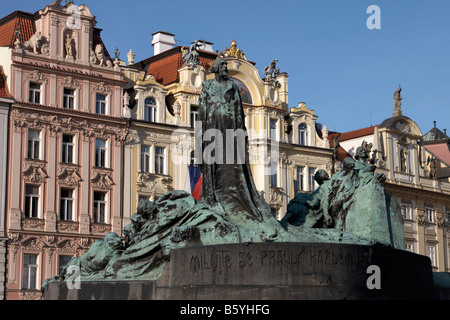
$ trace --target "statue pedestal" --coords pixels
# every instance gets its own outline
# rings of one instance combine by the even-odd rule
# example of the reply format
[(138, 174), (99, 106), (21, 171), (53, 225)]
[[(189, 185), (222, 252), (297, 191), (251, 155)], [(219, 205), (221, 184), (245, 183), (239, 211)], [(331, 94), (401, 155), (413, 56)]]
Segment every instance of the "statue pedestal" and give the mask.
[[(48, 284), (44, 290), (45, 300), (77, 299), (82, 300), (128, 300), (132, 299), (149, 300), (280, 300), (399, 299), (439, 299), (438, 294), (433, 282), (433, 276), (429, 258), (408, 252), (385, 247), (341, 244), (311, 243), (255, 243), (250, 245), (236, 244), (184, 248), (171, 251), (171, 260), (159, 279), (146, 281), (120, 281), (116, 280), (94, 281), (81, 281), (81, 289), (69, 290), (65, 282), (56, 282)], [(381, 289), (368, 289), (368, 283), (379, 283)], [(368, 271), (369, 266), (379, 266), (379, 274)]]

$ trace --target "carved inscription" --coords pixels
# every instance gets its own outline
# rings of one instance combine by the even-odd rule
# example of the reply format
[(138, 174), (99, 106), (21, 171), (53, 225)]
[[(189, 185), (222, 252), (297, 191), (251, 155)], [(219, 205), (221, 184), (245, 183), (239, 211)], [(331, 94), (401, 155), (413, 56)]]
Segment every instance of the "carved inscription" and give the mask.
[(369, 265), (368, 257), (366, 252), (360, 252), (341, 250), (331, 250), (325, 249), (321, 250), (307, 249), (304, 247), (297, 247), (292, 249), (288, 248), (279, 250), (256, 250), (216, 251), (194, 255), (189, 258), (189, 269), (193, 273), (211, 272), (217, 274), (221, 274), (238, 270), (244, 271), (244, 269), (251, 269), (256, 271), (262, 268), (284, 268), (309, 269), (313, 270), (317, 268), (341, 265), (351, 266), (352, 267)]

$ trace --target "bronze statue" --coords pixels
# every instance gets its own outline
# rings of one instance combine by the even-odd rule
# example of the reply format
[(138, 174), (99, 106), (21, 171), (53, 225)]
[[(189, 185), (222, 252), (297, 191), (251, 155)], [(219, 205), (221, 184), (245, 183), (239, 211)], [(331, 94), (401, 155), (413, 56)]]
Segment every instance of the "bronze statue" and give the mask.
[[(201, 129), (204, 138), (208, 135), (208, 131), (217, 133), (221, 136), (216, 136), (214, 142), (203, 141), (201, 149), (205, 151), (210, 150), (213, 145), (215, 149), (214, 159), (207, 159), (205, 156), (199, 166), (203, 174), (203, 201), (210, 206), (221, 205), (225, 212), (235, 217), (240, 217), (258, 221), (262, 221), (271, 214), (265, 203), (260, 197), (254, 184), (250, 168), (247, 147), (247, 139), (244, 113), (238, 88), (234, 82), (228, 78), (228, 72), (227, 63), (222, 57), (218, 57), (215, 61), (212, 68), (215, 78), (204, 82), (200, 98), (199, 111), (199, 119), (202, 123)], [(232, 134), (237, 134), (237, 141), (233, 138), (231, 144), (229, 139)], [(233, 155), (232, 161), (227, 157)]]

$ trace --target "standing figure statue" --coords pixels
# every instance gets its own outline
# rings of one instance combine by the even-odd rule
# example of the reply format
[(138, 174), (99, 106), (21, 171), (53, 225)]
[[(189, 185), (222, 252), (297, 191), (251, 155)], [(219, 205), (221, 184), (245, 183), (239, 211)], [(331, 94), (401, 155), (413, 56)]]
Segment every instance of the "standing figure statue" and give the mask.
[(68, 33), (66, 36), (65, 45), (66, 53), (66, 57), (73, 57), (72, 44), (72, 39)]
[(276, 85), (274, 86), (280, 87), (279, 81), (276, 79), (278, 74), (280, 73), (280, 69), (275, 67), (278, 62), (277, 58), (270, 63), (270, 65), (265, 68), (264, 71), (267, 80), (272, 82)]
[[(202, 161), (198, 161), (203, 177), (202, 201), (213, 207), (217, 206), (233, 219), (244, 221), (250, 220), (261, 222), (265, 219), (273, 218), (267, 205), (261, 198), (255, 186), (250, 168), (247, 146), (247, 133), (245, 125), (245, 118), (238, 87), (228, 76), (227, 62), (220, 55), (215, 61), (212, 70), (216, 78), (204, 81), (199, 104), (199, 119), (202, 123), (201, 127), (202, 133), (201, 147), (195, 149), (202, 149), (204, 154)], [(214, 157), (207, 154), (207, 150), (211, 150), (213, 146)], [(198, 139), (198, 132), (195, 137)], [(213, 133), (214, 137), (209, 136)]]
[(199, 54), (197, 50), (198, 49), (202, 47), (204, 47), (204, 42), (199, 40), (197, 40), (193, 42), (188, 50), (182, 49), (183, 55), (182, 53), (182, 58), (184, 62), (188, 65), (192, 67), (196, 67), (199, 63)]
[(394, 96), (394, 111), (393, 116), (401, 116), (402, 114), (401, 105), (401, 101), (403, 98), (401, 97), (401, 93), (402, 89), (400, 85), (399, 84), (399, 88), (395, 91)]

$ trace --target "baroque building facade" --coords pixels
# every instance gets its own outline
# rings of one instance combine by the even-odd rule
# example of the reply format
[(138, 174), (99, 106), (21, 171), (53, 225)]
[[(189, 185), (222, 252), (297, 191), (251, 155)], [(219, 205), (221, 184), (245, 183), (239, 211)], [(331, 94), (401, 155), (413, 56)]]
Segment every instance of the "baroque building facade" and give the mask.
[(450, 272), (450, 177), (449, 173), (450, 163), (450, 139), (442, 133), (438, 140), (434, 139), (433, 129), (424, 136), (416, 123), (405, 115), (397, 106), (394, 110), (393, 116), (384, 120), (381, 124), (346, 133), (330, 133), (331, 146), (336, 149), (337, 165), (346, 157), (355, 155), (356, 148), (363, 146), (368, 151), (372, 163), (376, 165), (376, 172), (385, 174), (386, 178), (385, 185), (386, 190), (397, 200), (401, 208), (404, 223), (405, 249), (429, 257), (434, 271), (445, 272)]
[[(324, 169), (331, 173), (333, 152), (329, 146), (327, 128), (318, 131), (317, 116), (302, 103), (288, 112), (288, 74), (278, 72), (274, 78), (262, 78), (254, 62), (249, 61), (234, 39), (228, 49), (218, 53), (213, 51), (212, 43), (202, 40), (195, 51), (191, 47), (175, 46), (174, 35), (160, 31), (153, 34), (154, 56), (134, 64), (130, 51), (128, 66), (122, 66), (125, 77), (129, 82), (129, 105), (124, 108), (128, 112), (129, 128), (125, 145), (125, 166), (129, 179), (125, 181), (124, 205), (125, 223), (129, 221), (126, 215), (135, 212), (140, 198), (154, 200), (167, 191), (185, 189), (188, 167), (195, 165), (196, 122), (202, 83), (215, 76), (211, 71), (211, 66), (220, 53), (228, 64), (229, 77), (237, 84), (241, 94), (248, 134), (250, 161), (255, 184), (277, 218), (281, 219), (286, 210), (287, 204), (297, 191), (311, 192), (316, 188), (313, 176), (316, 169)], [(186, 58), (193, 51), (198, 59), (194, 63)]]
[(7, 236), (6, 299), (40, 299), (40, 286), (45, 279), (54, 277), (69, 260), (86, 252), (96, 239), (101, 239), (109, 232), (122, 233), (122, 160), (126, 123), (122, 118), (123, 89), (127, 84), (116, 60), (112, 62), (103, 44), (95, 18), (86, 5), (75, 6), (70, 1), (63, 6), (57, 1), (33, 14), (16, 12), (0, 20), (1, 45), (0, 52), (0, 64), (5, 70), (8, 85), (13, 102), (10, 108), (9, 131), (8, 174), (9, 178), (6, 189), (6, 232)]

